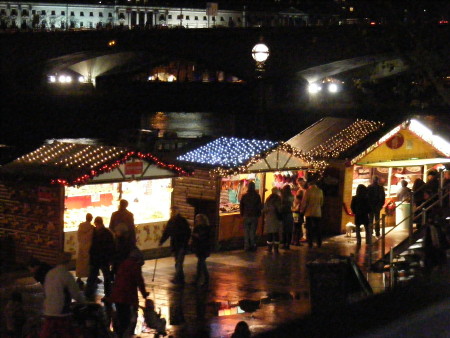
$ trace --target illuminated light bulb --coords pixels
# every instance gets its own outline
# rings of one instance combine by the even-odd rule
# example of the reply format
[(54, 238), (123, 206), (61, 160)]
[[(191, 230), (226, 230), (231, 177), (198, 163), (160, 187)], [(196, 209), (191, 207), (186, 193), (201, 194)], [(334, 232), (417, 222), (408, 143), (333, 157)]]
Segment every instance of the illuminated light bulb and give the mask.
[(322, 88), (319, 84), (315, 83), (312, 83), (308, 85), (308, 92), (311, 94), (316, 94), (320, 92)]

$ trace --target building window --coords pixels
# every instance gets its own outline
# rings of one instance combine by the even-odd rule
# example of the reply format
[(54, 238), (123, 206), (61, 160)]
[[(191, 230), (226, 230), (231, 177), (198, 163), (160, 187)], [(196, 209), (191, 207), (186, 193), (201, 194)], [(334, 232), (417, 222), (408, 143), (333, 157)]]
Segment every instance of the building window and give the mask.
[(91, 22), (89, 22), (89, 28), (93, 29), (91, 28), (93, 28), (93, 23)]
[[(6, 10), (5, 9), (1, 9), (0, 11), (0, 15), (6, 15)], [(34, 12), (34, 10), (32, 11)], [(32, 13), (34, 14), (36, 13)]]
[(239, 16), (237, 19), (238, 22), (241, 22), (241, 18)]
[(225, 21), (223, 17), (220, 17), (220, 21), (223, 21), (221, 22)]
[(159, 18), (160, 22), (161, 21), (165, 20), (165, 16), (164, 15), (160, 15)]
[(28, 16), (29, 14), (27, 10), (22, 10), (22, 16)]
[[(5, 15), (6, 14), (5, 10), (1, 10), (0, 13), (0, 14)], [(32, 15), (35, 15), (36, 14), (36, 10), (32, 10)]]
[(75, 16), (74, 12), (72, 10), (70, 15), (72, 16)]
[(80, 21), (80, 27), (83, 27), (83, 23), (84, 22)]
[(44, 10), (42, 10), (41, 13), (41, 15), (46, 15), (46, 11)]
[(11, 12), (11, 16), (17, 16), (17, 10), (16, 9), (12, 9)]
[(216, 20), (215, 16), (212, 16), (212, 21), (215, 22)]
[(83, 17), (84, 17), (84, 12), (80, 12), (80, 16)]
[(65, 11), (61, 11), (61, 16), (65, 16)]
[(90, 17), (92, 17), (94, 16), (93, 12), (90, 12), (89, 16), (90, 14)]
[(195, 20), (198, 20), (198, 16), (195, 16)]
[(56, 15), (55, 11), (51, 11), (51, 15)]
[(190, 20), (190, 16), (186, 16), (186, 20)]
[(111, 18), (112, 18), (112, 13), (108, 13), (108, 17)]
[(103, 17), (103, 13), (101, 11), (99, 14), (99, 17)]
[(168, 15), (168, 18), (169, 20), (172, 19), (172, 15)]
[(207, 21), (207, 17), (205, 15), (203, 18), (203, 21)]

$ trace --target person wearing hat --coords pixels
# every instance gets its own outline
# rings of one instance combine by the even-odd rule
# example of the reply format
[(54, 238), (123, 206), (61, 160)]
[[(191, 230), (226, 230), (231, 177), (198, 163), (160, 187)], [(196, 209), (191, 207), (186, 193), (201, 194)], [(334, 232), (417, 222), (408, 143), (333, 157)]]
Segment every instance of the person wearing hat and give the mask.
[(60, 254), (57, 260), (57, 265), (46, 274), (44, 285), (44, 301), (43, 306), (44, 322), (40, 334), (40, 338), (55, 337), (59, 336), (66, 337), (75, 337), (71, 316), (70, 304), (73, 299), (79, 302), (84, 302), (85, 300), (73, 276), (68, 269), (68, 265), (71, 260), (71, 253), (64, 252)]

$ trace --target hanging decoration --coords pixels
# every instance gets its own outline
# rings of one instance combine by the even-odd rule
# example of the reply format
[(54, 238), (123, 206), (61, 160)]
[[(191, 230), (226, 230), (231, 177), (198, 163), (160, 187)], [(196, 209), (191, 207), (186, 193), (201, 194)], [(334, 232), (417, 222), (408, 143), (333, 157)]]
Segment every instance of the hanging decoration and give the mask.
[(115, 169), (132, 158), (138, 158), (142, 160), (149, 160), (155, 163), (158, 167), (167, 168), (176, 171), (180, 175), (187, 175), (187, 172), (181, 168), (172, 164), (167, 164), (161, 161), (156, 157), (149, 153), (145, 153), (130, 151), (123, 157), (111, 163), (104, 164), (100, 167), (94, 170), (90, 170), (88, 174), (83, 175), (77, 178), (71, 182), (65, 179), (55, 179), (50, 182), (53, 184), (58, 184), (67, 186), (71, 185), (74, 186), (78, 186), (84, 184), (89, 180), (101, 174), (109, 172)]
[(232, 168), (241, 165), (253, 157), (276, 146), (279, 143), (265, 140), (246, 139), (231, 137), (221, 137), (199, 148), (178, 157), (177, 159), (181, 161), (224, 167)]
[(342, 153), (356, 144), (366, 137), (368, 135), (381, 128), (385, 124), (382, 122), (378, 122), (358, 119), (349, 126), (327, 140), (320, 145), (314, 148), (307, 153), (314, 158), (338, 158)]
[[(311, 168), (309, 170), (317, 172), (321, 175), (326, 167), (328, 166), (328, 162), (321, 160), (315, 160), (312, 156), (304, 154), (301, 150), (297, 149), (286, 143), (280, 142), (277, 147), (268, 150), (264, 152), (258, 154), (254, 156), (244, 164), (234, 167), (235, 168), (218, 167), (210, 171), (211, 176), (215, 177), (217, 176), (224, 177), (222, 176), (237, 175), (242, 174), (248, 172), (249, 168), (259, 161), (263, 160), (272, 153), (276, 151), (284, 151), (291, 154), (296, 157), (297, 157), (310, 164)], [(262, 171), (266, 171), (268, 170), (260, 170)]]
[(65, 178), (58, 178), (51, 180), (51, 184), (70, 185), (82, 185), (92, 178), (104, 173), (111, 171), (132, 158), (137, 158), (151, 161), (160, 167), (166, 168), (174, 171), (181, 175), (186, 175), (186, 172), (181, 168), (172, 164), (166, 164), (150, 153), (145, 153), (130, 151), (126, 148), (107, 146), (67, 143), (54, 141), (52, 144), (45, 144), (36, 150), (17, 159), (15, 162), (19, 164), (36, 164), (71, 170), (84, 173), (72, 180)]

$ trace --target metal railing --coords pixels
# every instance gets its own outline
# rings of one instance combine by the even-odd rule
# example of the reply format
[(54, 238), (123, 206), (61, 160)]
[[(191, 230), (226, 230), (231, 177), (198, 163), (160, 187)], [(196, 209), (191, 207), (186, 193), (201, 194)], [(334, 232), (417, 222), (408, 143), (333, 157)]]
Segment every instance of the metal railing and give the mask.
[[(381, 259), (384, 259), (386, 255), (386, 236), (399, 226), (405, 222), (408, 222), (408, 243), (410, 247), (415, 242), (414, 237), (414, 221), (421, 218), (421, 224), (423, 225), (427, 224), (427, 220), (428, 212), (438, 205), (442, 208), (446, 202), (446, 206), (450, 208), (450, 185), (443, 186), (443, 172), (441, 172), (441, 178), (437, 193), (429, 197), (421, 204), (414, 208), (414, 194), (422, 191), (426, 188), (425, 184), (415, 191), (411, 191), (410, 205), (411, 206), (409, 215), (397, 223), (386, 233), (386, 214), (383, 214), (380, 220), (381, 222), (381, 237), (372, 242), (371, 240), (368, 246), (368, 266), (372, 267), (373, 250), (373, 246), (381, 241)], [(408, 201), (402, 201), (395, 206), (394, 211), (404, 203)], [(390, 257), (393, 258), (393, 252), (396, 247), (391, 247), (390, 252)], [(375, 222), (370, 226), (371, 232), (375, 223)]]

